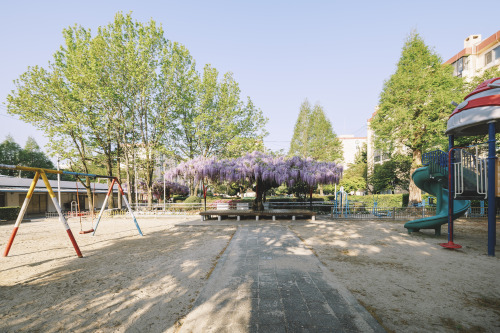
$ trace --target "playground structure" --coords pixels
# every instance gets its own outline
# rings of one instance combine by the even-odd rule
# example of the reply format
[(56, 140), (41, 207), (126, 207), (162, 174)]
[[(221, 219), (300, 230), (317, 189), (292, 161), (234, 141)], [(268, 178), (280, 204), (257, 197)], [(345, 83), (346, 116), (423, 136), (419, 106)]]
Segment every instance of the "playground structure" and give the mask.
[(350, 214), (349, 201), (348, 197), (348, 193), (341, 187), (341, 188), (336, 194), (336, 198), (333, 202), (332, 215), (332, 217), (348, 217)]
[[(495, 256), (496, 234), (496, 198), (497, 194), (496, 141), (495, 135), (500, 129), (500, 78), (493, 78), (482, 83), (457, 106), (449, 118), (446, 133), (449, 138), (449, 149), (447, 153), (442, 151), (435, 151), (424, 154), (423, 159), (424, 167), (416, 170), (412, 176), (416, 185), (423, 190), (437, 197), (437, 208), (435, 216), (407, 222), (404, 227), (410, 232), (417, 231), (421, 229), (435, 229), (438, 235), (442, 224), (448, 223), (448, 242), (439, 245), (451, 249), (462, 248), (453, 242), (453, 221), (468, 211), (471, 199), (488, 200), (488, 256)], [(479, 156), (476, 145), (476, 154), (469, 153), (464, 147), (455, 147), (455, 137), (484, 135), (488, 134), (487, 148), (488, 152), (487, 156)]]
[[(76, 252), (78, 257), (82, 258), (83, 256), (75, 239), (66, 219), (63, 214), (59, 203), (46, 175), (47, 173), (56, 174), (65, 174), (70, 175), (97, 178), (106, 178), (111, 180), (111, 182), (104, 203), (107, 202), (115, 184), (117, 184), (118, 188), (127, 207), (128, 211), (131, 215), (135, 225), (140, 235), (143, 236), (142, 232), (139, 226), (122, 188), (117, 178), (109, 176), (90, 174), (39, 168), (0, 164), (0, 169), (5, 169), (25, 171), (36, 172), (27, 194), (15, 223), (14, 228), (3, 254), (4, 257), (8, 256), (10, 250), (18, 230), (26, 212), (38, 181), (41, 177), (44, 183), (58, 213), (59, 219), (65, 229)], [(94, 236), (98, 226), (106, 205), (103, 204), (99, 215), (95, 224), (91, 230), (82, 232), (83, 234), (92, 232)]]

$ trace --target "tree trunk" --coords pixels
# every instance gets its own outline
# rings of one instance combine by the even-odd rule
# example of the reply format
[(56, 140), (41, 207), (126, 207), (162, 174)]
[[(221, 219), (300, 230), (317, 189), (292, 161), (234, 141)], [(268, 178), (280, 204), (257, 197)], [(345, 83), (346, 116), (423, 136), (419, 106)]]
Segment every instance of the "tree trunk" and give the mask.
[(94, 200), (93, 193), (91, 187), (92, 185), (89, 177), (86, 177), (85, 185), (87, 196), (89, 203), (89, 210), (93, 215), (94, 207)]
[(125, 167), (126, 175), (128, 186), (127, 197), (128, 195), (128, 202), (133, 205), (133, 195), (132, 197), (133, 189), (133, 184), (134, 184), (131, 172), (130, 171), (130, 160), (128, 151), (125, 151)]
[[(113, 170), (111, 154), (109, 152), (106, 157), (106, 162), (107, 176), (113, 177)], [(113, 209), (114, 207), (114, 200), (113, 189), (108, 199), (108, 209)], [(110, 186), (112, 181), (111, 179), (108, 179), (108, 186)]]
[(417, 168), (421, 166), (421, 161), (422, 153), (420, 149), (414, 149), (412, 158), (413, 156), (412, 164), (410, 172), (409, 198), (409, 205), (411, 206), (415, 204), (420, 203), (422, 200), (421, 194), (421, 190), (416, 186), (411, 176), (412, 176), (414, 172)]
[(252, 208), (252, 210), (257, 211), (262, 211), (264, 210), (263, 201), (262, 202), (263, 198), (264, 187), (261, 180), (259, 179), (257, 179), (256, 184), (256, 191), (255, 189), (256, 194), (256, 198), (253, 203)]

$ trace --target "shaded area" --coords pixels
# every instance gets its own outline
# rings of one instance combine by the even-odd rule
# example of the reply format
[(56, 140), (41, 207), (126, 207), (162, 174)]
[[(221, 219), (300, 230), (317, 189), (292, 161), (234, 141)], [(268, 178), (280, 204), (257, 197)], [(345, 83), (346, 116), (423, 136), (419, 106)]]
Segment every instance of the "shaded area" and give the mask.
[[(438, 245), (447, 238), (446, 233), (438, 237), (434, 236), (432, 231), (416, 232), (410, 235), (406, 233), (401, 222), (379, 221), (351, 221), (321, 221), (300, 225), (296, 224), (290, 227), (314, 250), (318, 257), (355, 296), (389, 331), (420, 332), (455, 332), (459, 326), (465, 331), (488, 332), (497, 332), (500, 328), (500, 309), (497, 303), (490, 300), (500, 298), (500, 286), (494, 278), (500, 269), (500, 259), (486, 257), (487, 239), (487, 221), (473, 221), (459, 220), (455, 221), (455, 238), (464, 248), (452, 251)], [(443, 321), (456, 323), (455, 330), (443, 326)]]
[[(40, 331), (47, 332), (69, 331), (78, 332), (105, 331), (122, 332), (154, 332), (175, 331), (176, 321), (187, 313), (205, 282), (205, 278), (215, 264), (217, 256), (226, 245), (234, 231), (231, 227), (206, 228), (176, 227), (164, 225), (158, 221), (142, 221), (145, 237), (137, 237), (129, 221), (123, 222), (112, 220), (102, 224), (101, 235), (94, 237), (86, 235), (77, 238), (85, 258), (75, 258), (67, 244), (67, 240), (60, 233), (57, 223), (46, 222), (24, 226), (13, 248), (11, 257), (3, 258), (0, 273), (0, 332)], [(8, 231), (2, 228), (0, 237), (4, 237)], [(36, 253), (38, 248), (42, 249), (43, 253)]]
[(181, 328), (181, 332), (199, 331), (201, 327), (205, 332), (288, 332), (311, 331), (319, 332), (346, 331), (380, 332), (384, 331), (369, 314), (324, 268), (318, 260), (288, 228), (279, 225), (267, 226), (241, 226), (238, 230), (197, 301), (193, 310), (186, 318)]

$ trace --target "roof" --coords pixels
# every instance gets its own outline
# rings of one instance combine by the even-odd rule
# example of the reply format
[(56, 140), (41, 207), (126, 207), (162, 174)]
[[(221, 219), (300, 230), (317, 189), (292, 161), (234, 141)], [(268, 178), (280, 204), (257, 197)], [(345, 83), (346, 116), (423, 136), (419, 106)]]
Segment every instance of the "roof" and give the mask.
[(451, 64), (453, 63), (462, 57), (467, 55), (474, 54), (479, 54), (490, 47), (496, 43), (500, 41), (500, 31), (498, 31), (492, 35), (481, 42), (477, 45), (470, 47), (465, 48), (446, 61), (445, 64)]
[(464, 102), (459, 104), (448, 119), (446, 134), (450, 135), (465, 136), (487, 134), (489, 123), (494, 122), (497, 132), (500, 128), (500, 123), (497, 121), (500, 120), (500, 78), (494, 78), (485, 81), (476, 87), (474, 91), (465, 97)]
[[(32, 178), (22, 178), (6, 176), (0, 176), (0, 192), (27, 192), (32, 182)], [(77, 187), (76, 182), (64, 181), (60, 181), (60, 186), (61, 192), (77, 192)], [(95, 193), (107, 193), (109, 185), (105, 184), (95, 183)], [(42, 179), (39, 179), (35, 188), (35, 192), (42, 193), (46, 193), (48, 192)], [(49, 180), (50, 185), (56, 192), (58, 188), (58, 184), (57, 180)], [(85, 193), (84, 187), (80, 184), (78, 184), (78, 191)], [(94, 190), (94, 184), (92, 184), (92, 190)], [(117, 188), (115, 187), (114, 191), (117, 191)]]

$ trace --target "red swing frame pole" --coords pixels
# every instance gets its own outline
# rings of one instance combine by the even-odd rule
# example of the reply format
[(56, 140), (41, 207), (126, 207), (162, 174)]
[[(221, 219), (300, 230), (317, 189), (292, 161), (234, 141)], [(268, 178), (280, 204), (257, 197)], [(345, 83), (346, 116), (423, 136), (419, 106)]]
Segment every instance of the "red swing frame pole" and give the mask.
[(42, 170), (40, 171), (41, 175), (47, 189), (55, 207), (59, 215), (59, 219), (60, 221), (63, 225), (66, 231), (76, 252), (78, 257), (82, 259), (83, 256), (76, 241), (68, 224), (67, 221), (62, 212), (59, 204), (55, 194), (52, 189), (52, 188), (44, 171)]

